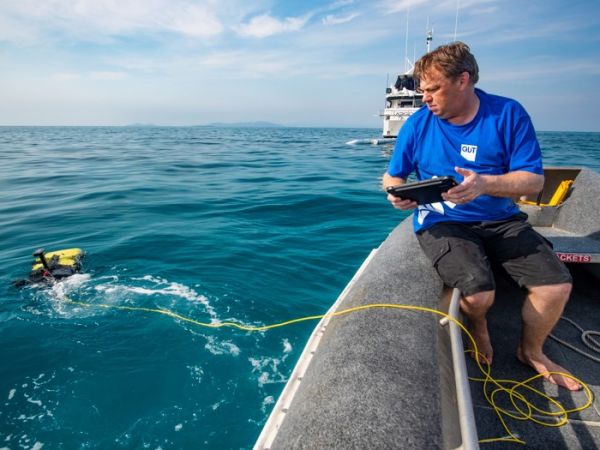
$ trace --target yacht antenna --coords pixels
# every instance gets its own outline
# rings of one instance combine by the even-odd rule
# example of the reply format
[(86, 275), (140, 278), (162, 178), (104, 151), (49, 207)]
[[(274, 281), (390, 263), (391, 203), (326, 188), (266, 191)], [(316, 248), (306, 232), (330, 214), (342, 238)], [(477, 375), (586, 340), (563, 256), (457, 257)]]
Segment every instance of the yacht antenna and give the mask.
[(458, 21), (459, 7), (459, 0), (457, 0), (456, 3), (456, 10), (455, 23), (454, 38), (454, 42), (456, 42), (457, 34)]
[(406, 26), (405, 47), (405, 66), (404, 70), (405, 74), (409, 69), (408, 68), (408, 60), (409, 62), (408, 53), (408, 32), (409, 20), (410, 4), (407, 8), (406, 22)]

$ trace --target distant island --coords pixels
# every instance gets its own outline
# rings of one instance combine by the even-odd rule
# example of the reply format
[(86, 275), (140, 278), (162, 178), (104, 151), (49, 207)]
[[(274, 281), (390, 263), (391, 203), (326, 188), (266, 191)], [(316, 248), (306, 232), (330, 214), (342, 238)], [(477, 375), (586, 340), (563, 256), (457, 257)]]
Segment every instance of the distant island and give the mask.
[(226, 123), (218, 122), (207, 124), (201, 126), (214, 127), (225, 127), (230, 128), (228, 127), (251, 128), (281, 128), (286, 126), (264, 121), (255, 121), (253, 122), (238, 122)]
[[(212, 127), (229, 128), (233, 127), (242, 128), (284, 128), (288, 126), (265, 121), (255, 121), (253, 122), (233, 122), (227, 123), (221, 122), (217, 122), (201, 125), (189, 125), (187, 126), (206, 127)], [(165, 125), (159, 125), (148, 123), (132, 123), (123, 126), (128, 127), (140, 128), (145, 127), (165, 127)]]

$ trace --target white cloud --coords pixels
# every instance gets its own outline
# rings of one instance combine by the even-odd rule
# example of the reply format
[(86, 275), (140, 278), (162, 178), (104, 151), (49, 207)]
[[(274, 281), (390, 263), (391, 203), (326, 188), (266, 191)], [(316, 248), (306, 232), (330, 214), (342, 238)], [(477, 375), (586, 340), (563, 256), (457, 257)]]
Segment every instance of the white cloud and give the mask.
[(50, 79), (58, 81), (72, 81), (88, 79), (97, 80), (105, 80), (110, 81), (121, 80), (129, 77), (128, 73), (120, 71), (94, 71), (90, 72), (81, 73), (69, 72), (60, 72), (50, 75)]
[(542, 80), (547, 80), (546, 75), (551, 74), (557, 79), (566, 79), (574, 73), (584, 74), (588, 76), (593, 77), (600, 75), (600, 63), (594, 60), (580, 60), (574, 59), (570, 60), (568, 64), (547, 58), (535, 58), (529, 60), (527, 65), (522, 65), (508, 68), (504, 65), (498, 65), (485, 74), (484, 80), (487, 82), (510, 81), (533, 82), (540, 84)]
[(51, 34), (74, 36), (87, 41), (100, 41), (108, 37), (133, 35), (140, 32), (147, 33), (168, 32), (195, 38), (213, 36), (222, 33), (225, 28), (218, 17), (218, 10), (213, 1), (196, 2), (188, 0), (49, 0), (42, 2), (35, 0), (22, 0), (15, 2), (4, 2), (0, 11), (0, 25), (4, 25), (0, 34), (0, 40), (19, 42), (25, 37), (36, 37), (40, 40)]
[(461, 13), (478, 14), (488, 14), (497, 11), (495, 7), (486, 6), (486, 4), (495, 4), (499, 0), (452, 0), (436, 1), (434, 6), (427, 0), (379, 0), (378, 8), (386, 14), (390, 14), (409, 11), (426, 9), (430, 11), (454, 13), (458, 6), (459, 17)]
[(81, 78), (81, 75), (77, 73), (65, 72), (59, 72), (61, 73), (56, 73), (50, 76), (50, 78), (55, 80), (62, 81), (70, 81), (77, 80)]
[(163, 24), (164, 29), (170, 31), (192, 37), (200, 37), (211, 36), (219, 34), (225, 29), (213, 11), (205, 6), (183, 3), (177, 8), (169, 10), (164, 20)]
[(98, 71), (89, 73), (92, 79), (103, 80), (119, 80), (127, 78), (128, 74), (124, 72), (110, 71)]
[(303, 28), (310, 18), (311, 14), (300, 17), (289, 17), (282, 20), (277, 19), (267, 14), (263, 14), (252, 18), (249, 23), (241, 25), (235, 28), (238, 33), (243, 36), (261, 38), (283, 33), (297, 31)]
[(192, 70), (200, 72), (210, 67), (211, 71), (216, 70), (220, 72), (222, 77), (236, 79), (255, 79), (275, 76), (288, 73), (297, 73), (300, 68), (297, 66), (297, 62), (285, 57), (285, 55), (277, 51), (255, 52), (249, 52), (232, 51), (228, 52), (216, 53), (191, 61), (181, 61), (177, 64), (187, 65)]
[(354, 0), (338, 0), (329, 6), (329, 9), (336, 9), (340, 7), (349, 5), (354, 3)]
[(383, 11), (387, 14), (391, 14), (399, 12), (404, 12), (415, 7), (419, 6), (427, 2), (427, 0), (381, 0), (378, 6)]
[(342, 16), (328, 15), (322, 19), (322, 23), (325, 25), (334, 25), (346, 23), (352, 21), (352, 20), (360, 15), (359, 13), (352, 13)]

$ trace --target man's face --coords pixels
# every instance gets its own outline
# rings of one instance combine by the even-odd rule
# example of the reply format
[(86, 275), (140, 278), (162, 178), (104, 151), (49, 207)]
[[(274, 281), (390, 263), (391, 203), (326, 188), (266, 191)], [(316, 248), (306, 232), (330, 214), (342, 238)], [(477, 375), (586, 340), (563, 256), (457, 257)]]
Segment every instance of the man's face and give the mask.
[(463, 92), (461, 78), (464, 74), (455, 79), (449, 79), (440, 71), (433, 66), (428, 72), (421, 77), (419, 89), (423, 94), (423, 101), (434, 115), (446, 120), (449, 120), (462, 113), (463, 101), (462, 102)]

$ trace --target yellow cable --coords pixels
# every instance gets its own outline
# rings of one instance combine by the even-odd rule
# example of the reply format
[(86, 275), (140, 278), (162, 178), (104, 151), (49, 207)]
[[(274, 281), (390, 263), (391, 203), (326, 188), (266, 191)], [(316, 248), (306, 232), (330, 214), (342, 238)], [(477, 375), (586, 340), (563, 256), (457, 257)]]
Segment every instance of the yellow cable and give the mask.
[[(520, 382), (509, 380), (496, 380), (491, 375), (491, 369), (489, 365), (485, 369), (479, 359), (486, 357), (478, 352), (476, 342), (470, 333), (458, 319), (443, 312), (435, 309), (419, 306), (383, 303), (368, 304), (330, 313), (303, 317), (269, 325), (257, 326), (242, 325), (234, 322), (223, 322), (209, 323), (201, 322), (165, 309), (86, 303), (65, 298), (66, 302), (79, 306), (145, 312), (161, 314), (202, 327), (211, 328), (218, 328), (229, 327), (249, 332), (264, 331), (286, 326), (306, 321), (336, 317), (368, 309), (381, 309), (385, 308), (427, 312), (438, 315), (452, 321), (463, 331), (470, 341), (472, 349), (467, 352), (474, 352), (474, 360), (485, 378), (471, 378), (469, 380), (483, 382), (483, 392), (486, 399), (494, 410), (509, 437), (480, 439), (478, 443), (504, 442), (525, 443), (511, 432), (503, 416), (509, 417), (516, 420), (529, 420), (543, 426), (558, 427), (568, 423), (568, 414), (581, 411), (589, 407), (593, 401), (593, 395), (587, 384), (573, 375), (559, 372), (549, 372), (538, 374)], [(576, 381), (582, 385), (588, 399), (585, 405), (566, 410), (559, 402), (527, 384), (541, 377), (558, 374)], [(548, 411), (538, 408), (521, 393), (516, 390), (520, 388), (530, 391), (539, 397), (548, 401), (556, 407), (559, 411)], [(493, 397), (500, 393), (504, 393), (509, 396), (510, 401), (517, 412), (505, 410), (497, 405)], [(558, 417), (555, 422), (545, 422), (533, 417), (534, 411), (543, 416)], [(526, 406), (526, 412), (519, 407), (516, 400)], [(492, 392), (488, 392), (489, 383), (496, 388)]]

